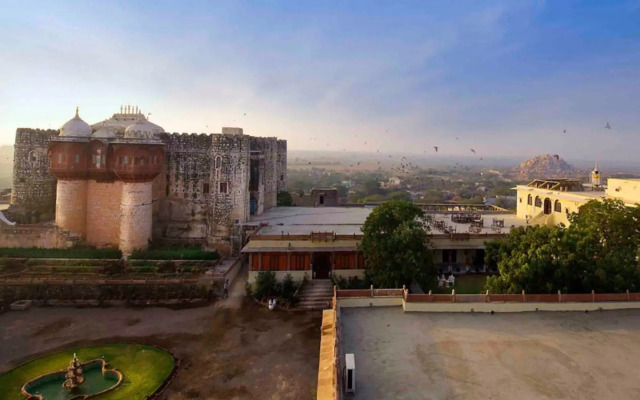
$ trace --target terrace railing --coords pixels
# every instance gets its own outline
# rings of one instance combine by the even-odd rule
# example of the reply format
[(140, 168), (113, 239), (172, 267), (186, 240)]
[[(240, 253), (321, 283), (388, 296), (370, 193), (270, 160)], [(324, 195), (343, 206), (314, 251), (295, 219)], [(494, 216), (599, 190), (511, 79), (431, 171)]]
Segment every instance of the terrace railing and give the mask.
[(484, 294), (456, 294), (454, 289), (451, 294), (435, 294), (430, 291), (428, 294), (410, 294), (406, 288), (398, 289), (375, 289), (372, 285), (371, 289), (336, 289), (335, 296), (336, 300), (347, 298), (376, 298), (387, 297), (396, 298), (401, 297), (407, 302), (448, 303), (560, 303), (583, 302), (619, 302), (640, 301), (640, 293), (632, 293), (628, 291), (624, 293), (597, 293), (593, 292), (585, 294), (564, 294), (559, 291), (557, 294), (528, 294), (524, 291), (520, 294), (492, 294), (488, 292)]

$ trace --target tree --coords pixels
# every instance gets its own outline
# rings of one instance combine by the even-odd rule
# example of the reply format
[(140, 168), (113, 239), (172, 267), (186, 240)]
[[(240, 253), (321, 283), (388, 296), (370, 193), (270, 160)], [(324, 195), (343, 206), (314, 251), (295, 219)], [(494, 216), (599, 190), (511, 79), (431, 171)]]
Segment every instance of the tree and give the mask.
[(513, 229), (504, 240), (488, 242), (485, 249), (486, 255), (486, 264), (491, 265), (497, 264), (500, 275), (487, 278), (487, 289), (495, 293), (519, 293), (523, 290), (533, 293), (551, 293), (558, 290), (554, 277), (560, 268), (559, 261), (562, 255), (562, 250), (559, 243), (565, 231), (560, 228), (543, 226), (529, 226)]
[(280, 191), (277, 195), (277, 206), (293, 206), (293, 200), (291, 194), (287, 191)]
[(387, 202), (375, 208), (367, 218), (362, 228), (363, 234), (361, 245), (369, 278), (376, 287), (400, 287), (404, 284), (408, 285), (414, 280), (423, 285), (429, 286), (435, 279), (437, 273), (429, 246), (429, 228), (425, 220), (425, 214), (418, 206), (404, 201), (395, 200)]
[(640, 207), (627, 207), (621, 200), (606, 199), (602, 201), (593, 200), (582, 206), (577, 213), (569, 217), (570, 225), (567, 231), (569, 242), (572, 246), (571, 251), (575, 256), (575, 264), (574, 285), (584, 291), (594, 290), (604, 292), (620, 292), (628, 289), (634, 291), (640, 289), (640, 272), (638, 260), (638, 253), (640, 246)]
[(559, 290), (566, 293), (610, 292), (635, 291), (640, 289), (640, 207), (626, 207), (622, 201), (607, 199), (603, 201), (593, 200), (580, 207), (579, 212), (569, 216), (569, 228), (558, 227), (535, 226), (513, 229), (505, 240), (486, 243), (486, 262), (497, 264), (500, 275), (487, 279), (487, 289), (494, 292), (518, 293), (522, 290), (535, 293), (554, 293)]

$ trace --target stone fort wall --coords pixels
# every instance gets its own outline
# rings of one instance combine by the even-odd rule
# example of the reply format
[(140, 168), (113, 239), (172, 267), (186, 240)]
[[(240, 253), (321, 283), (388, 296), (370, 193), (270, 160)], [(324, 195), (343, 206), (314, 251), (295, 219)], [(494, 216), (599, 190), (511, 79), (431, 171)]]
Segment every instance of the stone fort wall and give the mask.
[[(275, 138), (263, 138), (244, 135), (241, 128), (223, 128), (223, 134), (194, 134), (162, 133), (160, 137), (166, 145), (163, 171), (154, 179), (152, 187), (152, 238), (171, 242), (199, 241), (220, 247), (228, 245), (234, 223), (248, 221), (251, 213), (250, 170), (253, 154), (259, 159), (259, 174), (252, 186), (257, 187), (260, 194), (260, 207), (255, 208), (255, 214), (277, 205), (277, 192), (286, 188), (286, 141)], [(59, 133), (55, 130), (37, 130), (20, 128), (16, 134), (14, 173), (14, 195), (12, 202), (12, 209), (48, 209), (52, 220), (56, 196), (56, 179), (49, 173), (48, 146), (52, 137)], [(102, 182), (88, 181), (85, 194), (87, 213), (86, 229), (82, 230), (87, 240), (100, 246), (118, 246), (122, 213), (103, 213), (100, 208), (114, 209), (122, 194), (122, 182)], [(76, 206), (77, 198), (58, 206), (65, 209)]]
[(56, 179), (49, 172), (48, 146), (52, 137), (58, 135), (58, 130), (47, 130), (20, 128), (16, 131), (14, 153), (12, 203), (33, 211), (37, 211), (42, 214), (42, 219), (53, 219), (56, 197)]

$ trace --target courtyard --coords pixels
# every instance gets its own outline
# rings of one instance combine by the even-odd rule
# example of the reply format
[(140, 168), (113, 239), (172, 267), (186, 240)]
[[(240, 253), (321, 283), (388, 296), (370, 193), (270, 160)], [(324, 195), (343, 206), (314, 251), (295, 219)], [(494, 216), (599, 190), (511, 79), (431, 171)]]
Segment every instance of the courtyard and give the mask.
[(546, 399), (597, 399), (640, 398), (640, 382), (637, 378), (637, 361), (640, 357), (640, 310), (612, 311), (585, 313), (556, 312), (488, 314), (472, 313), (404, 313), (400, 307), (342, 308), (342, 351), (355, 354), (357, 394), (354, 399), (514, 399), (523, 400)]
[(22, 312), (8, 312), (0, 315), (0, 373), (37, 356), (78, 346), (111, 343), (136, 343), (157, 346), (168, 350), (178, 358), (179, 364), (175, 378), (163, 393), (160, 399), (212, 399), (216, 400), (247, 399), (312, 399), (316, 389), (321, 316), (319, 312), (304, 312), (270, 311), (244, 298), (244, 276), (234, 282), (230, 298), (206, 307), (176, 310), (165, 308), (35, 308)]

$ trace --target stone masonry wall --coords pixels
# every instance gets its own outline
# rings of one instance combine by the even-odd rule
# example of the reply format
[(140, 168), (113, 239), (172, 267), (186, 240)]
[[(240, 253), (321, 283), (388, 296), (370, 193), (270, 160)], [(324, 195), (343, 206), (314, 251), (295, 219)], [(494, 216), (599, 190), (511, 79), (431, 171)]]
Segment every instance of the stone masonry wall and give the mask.
[(86, 225), (87, 227), (86, 240), (88, 244), (98, 247), (116, 247), (119, 245), (121, 214), (122, 181), (106, 182), (97, 182), (94, 180), (87, 181), (87, 212)]
[(277, 175), (277, 191), (279, 192), (287, 189), (287, 140), (277, 140), (277, 162), (276, 167)]
[(256, 151), (260, 152), (263, 157), (264, 173), (263, 180), (262, 180), (264, 195), (264, 210), (267, 210), (277, 205), (278, 179), (279, 179), (277, 163), (278, 158), (277, 157), (278, 149), (277, 138), (273, 137), (266, 138), (258, 137), (251, 137), (251, 151), (256, 152)]
[(212, 163), (211, 174), (211, 207), (209, 221), (209, 243), (216, 246), (223, 252), (229, 252), (229, 239), (234, 221), (246, 222), (249, 218), (249, 157), (250, 141), (249, 136), (228, 134), (221, 134), (213, 136), (213, 144), (211, 154)]
[(54, 210), (56, 195), (56, 178), (49, 173), (48, 147), (51, 137), (58, 135), (58, 130), (46, 130), (19, 128), (16, 132), (14, 150), (13, 184), (11, 204), (17, 207), (32, 210), (36, 209), (44, 213), (48, 213), (52, 218)]
[(164, 196), (159, 196), (158, 201), (160, 205), (154, 230), (154, 237), (174, 239), (198, 239), (205, 240), (207, 235), (209, 203), (212, 190), (210, 171), (212, 159), (211, 155), (212, 141), (212, 135), (180, 134), (163, 134), (162, 138), (166, 145), (164, 184)]

